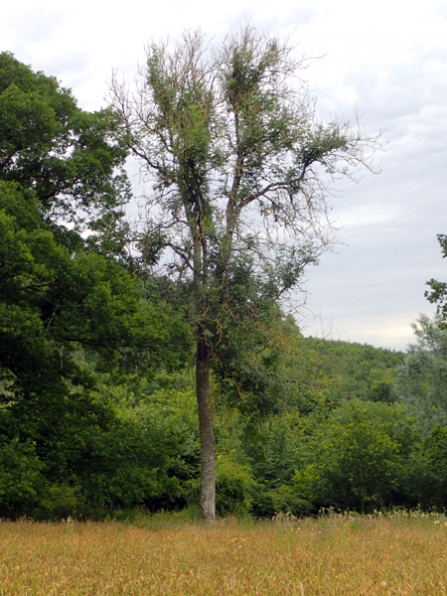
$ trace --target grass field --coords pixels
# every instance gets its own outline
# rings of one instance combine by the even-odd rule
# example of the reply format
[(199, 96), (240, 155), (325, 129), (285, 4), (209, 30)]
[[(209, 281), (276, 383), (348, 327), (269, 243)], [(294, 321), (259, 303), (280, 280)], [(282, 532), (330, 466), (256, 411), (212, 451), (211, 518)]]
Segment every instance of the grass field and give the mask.
[(374, 595), (447, 595), (447, 518), (435, 515), (401, 515), (368, 517), (331, 515), (300, 521), (285, 517), (274, 522), (258, 523), (224, 519), (212, 525), (180, 523), (169, 517), (142, 518), (137, 526), (116, 522), (83, 523), (70, 521), (54, 524), (39, 524), (25, 521), (0, 523), (0, 595), (121, 595), (168, 596), (279, 595), (289, 596)]

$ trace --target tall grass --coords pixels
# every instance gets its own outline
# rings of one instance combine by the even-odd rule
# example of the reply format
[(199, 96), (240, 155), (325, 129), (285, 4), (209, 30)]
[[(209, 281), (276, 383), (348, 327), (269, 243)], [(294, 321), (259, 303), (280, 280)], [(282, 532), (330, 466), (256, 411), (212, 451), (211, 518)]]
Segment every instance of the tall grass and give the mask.
[(136, 526), (118, 522), (84, 523), (69, 521), (54, 524), (39, 524), (26, 521), (0, 523), (0, 596), (23, 595), (63, 595), (220, 596), (228, 595), (251, 596), (411, 595), (447, 595), (447, 518), (437, 515), (402, 515), (387, 516), (350, 516), (324, 515), (317, 519), (298, 520), (285, 515), (273, 522), (222, 520), (211, 526), (176, 521), (170, 517), (141, 518)]

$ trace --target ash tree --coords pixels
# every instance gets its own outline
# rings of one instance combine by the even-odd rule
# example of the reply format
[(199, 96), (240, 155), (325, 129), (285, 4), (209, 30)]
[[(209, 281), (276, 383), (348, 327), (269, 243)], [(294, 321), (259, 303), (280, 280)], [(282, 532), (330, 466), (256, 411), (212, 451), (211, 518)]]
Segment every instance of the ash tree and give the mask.
[(182, 284), (195, 329), (196, 353), (196, 386), (201, 442), (201, 507), (203, 516), (211, 522), (215, 516), (215, 441), (213, 427), (213, 403), (210, 391), (210, 371), (220, 367), (219, 348), (225, 342), (229, 329), (244, 325), (248, 333), (259, 317), (268, 317), (273, 305), (300, 288), (304, 267), (317, 262), (318, 256), (332, 244), (333, 236), (325, 197), (332, 181), (338, 177), (353, 176), (360, 166), (368, 165), (365, 149), (375, 145), (375, 139), (366, 139), (359, 130), (351, 131), (349, 124), (325, 123), (316, 118), (315, 103), (299, 75), (307, 61), (293, 59), (293, 48), (278, 38), (259, 34), (249, 25), (222, 41), (208, 45), (200, 32), (187, 32), (176, 46), (154, 43), (148, 47), (146, 63), (133, 90), (115, 77), (112, 87), (113, 104), (121, 111), (133, 154), (140, 162), (142, 170), (152, 184), (150, 195), (146, 197), (146, 219), (138, 240), (143, 259), (150, 266), (164, 267), (166, 274)]

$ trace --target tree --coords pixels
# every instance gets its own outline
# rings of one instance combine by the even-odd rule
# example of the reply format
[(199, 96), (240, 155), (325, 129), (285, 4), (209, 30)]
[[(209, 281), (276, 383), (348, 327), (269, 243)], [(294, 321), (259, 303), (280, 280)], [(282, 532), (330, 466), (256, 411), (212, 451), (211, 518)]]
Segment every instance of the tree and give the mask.
[(144, 300), (134, 278), (117, 262), (93, 251), (79, 250), (72, 254), (42, 222), (38, 201), (31, 190), (21, 189), (17, 184), (0, 181), (0, 229), (2, 240), (0, 247), (0, 309), (1, 319), (0, 367), (12, 372), (25, 393), (48, 392), (51, 378), (70, 378), (77, 375), (78, 368), (72, 357), (74, 352), (81, 347), (107, 359), (108, 364), (129, 361), (130, 366), (141, 365), (154, 367), (162, 361), (166, 366), (171, 350), (170, 337), (173, 325), (179, 325), (177, 341), (182, 342), (182, 321), (164, 305), (154, 305)]
[[(89, 460), (92, 477), (96, 454), (92, 450), (100, 434), (107, 433), (116, 422), (112, 411), (95, 402), (92, 391), (96, 383), (94, 368), (111, 369), (120, 365), (153, 371), (162, 362), (164, 367), (174, 366), (188, 337), (181, 313), (176, 314), (166, 304), (147, 301), (138, 282), (120, 260), (121, 244), (115, 225), (120, 217), (120, 206), (128, 198), (126, 178), (119, 172), (128, 151), (118, 125), (119, 115), (111, 109), (92, 114), (79, 110), (69, 91), (60, 88), (55, 79), (35, 72), (4, 52), (0, 57), (0, 454), (0, 507), (4, 514), (36, 501), (45, 482), (62, 482)], [(104, 466), (116, 469), (109, 447), (104, 443)], [(92, 365), (89, 370), (79, 364), (80, 356), (89, 357)]]
[[(427, 433), (437, 424), (447, 425), (447, 328), (446, 324), (447, 314), (447, 283), (432, 279), (426, 283), (432, 289), (425, 292), (425, 296), (430, 303), (437, 304), (437, 312), (432, 318), (426, 315), (421, 315), (417, 321), (412, 324), (417, 343), (410, 346), (403, 365), (398, 367), (395, 386), (398, 395), (416, 415)], [(437, 237), (442, 250), (443, 257), (447, 257), (447, 236), (440, 233)]]
[[(120, 114), (110, 109), (88, 114), (78, 108), (70, 92), (60, 87), (56, 80), (21, 64), (10, 53), (0, 53), (0, 225), (2, 241), (0, 248), (1, 326), (0, 366), (15, 375), (23, 375), (35, 393), (40, 384), (43, 391), (52, 373), (60, 378), (70, 374), (64, 367), (73, 367), (71, 353), (75, 345), (110, 354), (121, 353), (123, 358), (129, 346), (138, 346), (141, 358), (148, 345), (148, 333), (158, 341), (149, 341), (153, 355), (165, 345), (163, 323), (170, 327), (168, 319), (143, 300), (133, 278), (120, 266), (115, 258), (120, 243), (103, 243), (101, 237), (105, 225), (110, 231), (120, 215), (119, 208), (129, 197), (122, 167), (128, 151), (119, 124)], [(85, 230), (97, 232), (86, 239)], [(151, 321), (144, 331), (143, 320), (147, 322)]]
[[(447, 319), (447, 283), (438, 281), (432, 278), (431, 280), (426, 283), (431, 287), (431, 291), (426, 290), (425, 295), (429, 302), (437, 304), (437, 311), (445, 322)], [(437, 237), (443, 254), (443, 258), (447, 257), (447, 235), (439, 234)]]
[(395, 387), (397, 395), (410, 408), (426, 431), (430, 431), (435, 424), (447, 424), (447, 333), (441, 315), (437, 314), (432, 319), (426, 315), (421, 315), (413, 327), (418, 343), (410, 346), (403, 365), (397, 368)]
[(400, 404), (385, 404), (354, 399), (341, 405), (330, 413), (328, 419), (319, 426), (307, 445), (309, 463), (304, 469), (296, 473), (294, 479), (295, 489), (299, 496), (312, 502), (316, 508), (334, 506), (338, 509), (347, 510), (370, 511), (375, 508), (389, 508), (400, 499), (401, 466), (408, 456), (415, 438), (410, 422)]
[(153, 181), (151, 196), (147, 200), (148, 217), (139, 245), (148, 248), (152, 259), (165, 267), (168, 274), (185, 283), (196, 335), (196, 385), (201, 445), (201, 509), (206, 520), (215, 518), (215, 449), (210, 381), (210, 368), (218, 366), (217, 351), (229, 326), (243, 322), (248, 328), (265, 309), (266, 299), (278, 304), (290, 292), (299, 288), (304, 268), (317, 262), (318, 257), (333, 241), (325, 199), (328, 180), (352, 174), (358, 166), (366, 164), (364, 150), (372, 141), (336, 122), (325, 124), (316, 118), (314, 101), (297, 75), (305, 62), (293, 60), (291, 47), (277, 38), (259, 35), (250, 26), (210, 48), (200, 33), (186, 33), (181, 43), (171, 49), (165, 44), (150, 44), (141, 84), (133, 94), (115, 78), (112, 88), (114, 105), (121, 110), (131, 149)]
[[(0, 180), (19, 183), (23, 188), (32, 189), (40, 202), (43, 217), (48, 225), (58, 226), (57, 233), (66, 242), (76, 242), (77, 246), (84, 244), (80, 232), (87, 230), (105, 230), (116, 224), (122, 214), (120, 207), (130, 199), (129, 185), (123, 167), (128, 151), (119, 126), (119, 114), (110, 108), (91, 113), (80, 109), (70, 91), (61, 87), (55, 78), (44, 75), (19, 62), (7, 51), (0, 54)], [(66, 226), (69, 222), (71, 230), (69, 234)], [(100, 238), (90, 239), (90, 243)]]

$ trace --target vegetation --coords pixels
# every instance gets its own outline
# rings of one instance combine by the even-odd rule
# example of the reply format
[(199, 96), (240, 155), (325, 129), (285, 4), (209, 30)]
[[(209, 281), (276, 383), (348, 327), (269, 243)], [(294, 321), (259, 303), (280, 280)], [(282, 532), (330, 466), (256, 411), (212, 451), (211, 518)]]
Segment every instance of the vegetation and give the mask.
[(316, 263), (318, 256), (331, 245), (331, 227), (328, 221), (325, 194), (328, 179), (351, 176), (362, 164), (367, 165), (363, 149), (374, 141), (364, 138), (360, 132), (334, 122), (324, 124), (317, 119), (313, 102), (297, 75), (304, 64), (291, 59), (291, 48), (276, 38), (257, 35), (249, 24), (221, 43), (207, 49), (201, 33), (186, 34), (182, 43), (170, 51), (166, 45), (150, 45), (141, 83), (133, 94), (116, 82), (113, 87), (114, 105), (121, 111), (130, 149), (154, 181), (153, 194), (148, 201), (148, 216), (140, 243), (151, 256), (152, 264), (161, 260), (173, 281), (182, 282), (195, 338), (195, 367), (200, 436), (201, 464), (200, 504), (204, 517), (212, 522), (215, 517), (215, 439), (210, 379), (211, 369), (216, 368), (228, 385), (234, 384), (239, 393), (244, 393), (246, 383), (233, 363), (244, 350), (241, 334), (267, 332), (277, 307), (287, 293), (298, 289), (306, 266)]
[(437, 515), (405, 515), (361, 517), (325, 515), (319, 518), (299, 521), (289, 517), (256, 524), (231, 520), (220, 520), (213, 526), (152, 519), (148, 526), (126, 525), (119, 523), (78, 523), (70, 520), (60, 524), (4, 523), (0, 524), (0, 592), (1, 596), (33, 594), (59, 595), (118, 594), (150, 595), (239, 596), (303, 596), (342, 596), (349, 594), (433, 596), (447, 594), (445, 571), (447, 560), (447, 522), (445, 517)]
[[(444, 321), (447, 319), (447, 283), (432, 279), (426, 283), (430, 286), (431, 291), (426, 291), (425, 295), (430, 302), (436, 304), (438, 313)], [(438, 234), (437, 238), (441, 248), (443, 258), (447, 257), (447, 235), (443, 234)]]
[[(210, 431), (212, 486), (215, 475), (217, 515), (261, 518), (317, 516), (322, 509), (362, 512), (400, 510), (445, 511), (447, 504), (447, 401), (445, 393), (447, 342), (442, 283), (432, 281), (430, 299), (441, 306), (436, 318), (422, 317), (415, 327), (417, 343), (405, 354), (363, 345), (304, 337), (279, 298), (298, 283), (303, 269), (325, 246), (312, 210), (324, 207), (324, 195), (307, 188), (312, 167), (336, 168), (335, 150), (352, 152), (358, 146), (345, 130), (315, 126), (300, 95), (285, 106), (278, 99), (276, 83), (282, 84), (287, 50), (265, 39), (255, 49), (253, 32), (229, 41), (218, 71), (220, 96), (212, 96), (198, 37), (187, 38), (184, 58), (153, 46), (148, 61), (151, 100), (157, 106), (151, 131), (135, 129), (128, 113), (110, 109), (91, 114), (80, 110), (70, 92), (61, 88), (55, 79), (36, 73), (7, 53), (0, 54), (0, 462), (0, 518), (97, 520), (163, 510), (190, 517), (201, 508), (208, 520), (214, 517), (214, 497), (204, 499), (204, 447), (203, 412), (196, 400), (202, 381)], [(159, 145), (157, 203), (176, 220), (134, 232), (125, 220), (123, 206), (130, 197), (122, 167), (130, 147), (135, 151), (152, 135), (165, 134), (176, 125), (173, 164)], [(291, 245), (293, 234), (273, 251), (259, 245), (264, 235), (249, 232), (243, 214), (247, 205), (260, 207), (268, 229), (286, 222), (302, 231), (298, 244)], [(233, 540), (243, 526), (216, 525), (215, 535), (198, 526), (203, 540)], [(101, 532), (138, 532), (112, 523), (104, 526), (74, 525), (96, 544)], [(335, 517), (328, 531), (336, 541), (348, 534), (356, 545), (354, 527)], [(73, 536), (71, 521), (63, 526), (43, 526), (59, 550), (59, 535)], [(299, 206), (303, 191), (310, 203), (311, 228), (301, 229), (303, 211)], [(279, 527), (266, 525), (249, 531), (269, 543)], [(208, 179), (212, 172), (231, 182), (224, 192)], [(3, 585), (20, 594), (22, 583), (7, 575)], [(299, 576), (308, 594), (324, 585)], [(298, 108), (303, 109), (305, 128), (293, 128)], [(30, 532), (29, 549), (36, 526), (23, 524), (16, 531)], [(280, 168), (295, 164), (300, 180)], [(193, 177), (198, 186), (191, 195), (184, 191)], [(233, 212), (233, 228), (218, 209)], [(316, 536), (320, 521), (303, 526)], [(227, 551), (213, 546), (217, 564)], [(29, 590), (26, 572), (15, 575)], [(295, 543), (280, 525), (286, 545)], [(169, 262), (164, 251), (170, 248), (177, 257)], [(430, 586), (416, 577), (408, 585)], [(334, 595), (340, 582), (330, 576)], [(258, 592), (269, 592), (265, 577)], [(261, 556), (260, 545), (247, 558)], [(287, 558), (296, 546), (277, 555)], [(93, 589), (89, 580), (78, 589)]]

